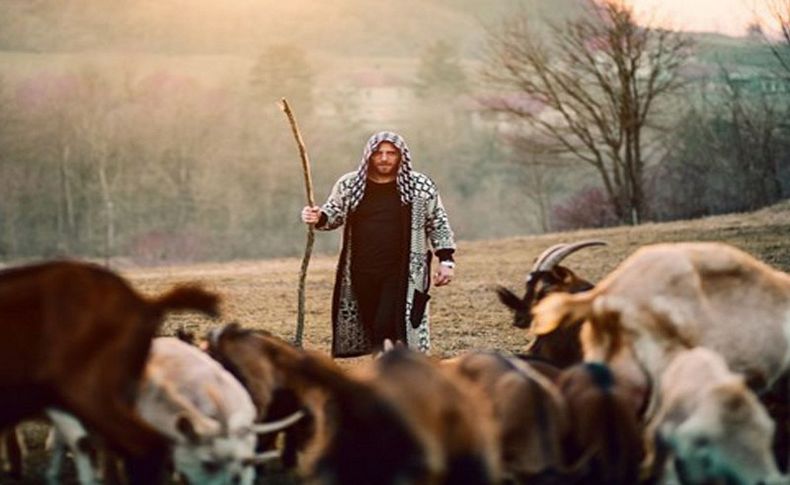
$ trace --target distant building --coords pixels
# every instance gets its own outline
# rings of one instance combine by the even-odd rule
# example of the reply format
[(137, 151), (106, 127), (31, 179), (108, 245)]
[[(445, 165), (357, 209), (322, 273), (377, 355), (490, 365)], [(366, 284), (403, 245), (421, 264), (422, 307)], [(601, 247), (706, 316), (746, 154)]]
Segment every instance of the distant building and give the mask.
[[(410, 113), (414, 112), (417, 102), (413, 88), (408, 79), (380, 68), (357, 68), (333, 79), (331, 84), (344, 93), (347, 104), (356, 107), (356, 115), (363, 128), (375, 131), (387, 127), (398, 127), (408, 120)], [(329, 119), (343, 117), (337, 104), (326, 100), (318, 105), (318, 114), (322, 117)]]

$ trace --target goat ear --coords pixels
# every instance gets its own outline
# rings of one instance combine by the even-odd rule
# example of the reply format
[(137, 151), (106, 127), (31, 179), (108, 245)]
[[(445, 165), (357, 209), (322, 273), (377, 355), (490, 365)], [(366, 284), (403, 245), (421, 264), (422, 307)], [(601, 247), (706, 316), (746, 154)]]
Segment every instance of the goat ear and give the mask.
[(570, 282), (576, 275), (570, 270), (562, 266), (557, 266), (552, 269), (552, 274), (558, 281), (566, 283)]
[(524, 305), (523, 300), (521, 299), (511, 291), (503, 286), (499, 286), (495, 289), (500, 301), (506, 306), (511, 309), (515, 311), (522, 309)]
[(532, 310), (533, 319), (532, 322), (532, 331), (537, 335), (544, 335), (552, 332), (561, 326), (568, 325), (578, 321), (584, 321), (590, 316), (591, 310), (591, 305), (590, 300), (566, 293), (554, 293), (541, 300)]

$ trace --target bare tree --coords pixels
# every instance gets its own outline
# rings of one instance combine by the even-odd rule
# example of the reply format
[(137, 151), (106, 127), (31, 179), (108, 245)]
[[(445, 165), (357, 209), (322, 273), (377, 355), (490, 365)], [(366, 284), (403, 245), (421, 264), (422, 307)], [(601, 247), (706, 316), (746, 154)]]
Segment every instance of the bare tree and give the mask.
[(790, 72), (790, 0), (769, 0), (768, 6), (773, 21), (775, 21), (781, 36), (781, 41), (777, 43), (766, 38), (768, 44), (777, 60), (785, 71)]
[(566, 24), (553, 26), (549, 42), (540, 42), (530, 27), (526, 14), (512, 16), (489, 34), (488, 53), (483, 73), (485, 80), (509, 95), (499, 97), (489, 105), (490, 109), (507, 113), (529, 124), (532, 138), (545, 150), (572, 155), (576, 159), (591, 165), (597, 172), (615, 214), (623, 222), (640, 223), (646, 211), (644, 189), (646, 130), (654, 121), (658, 101), (670, 97), (682, 84), (679, 69), (690, 54), (690, 41), (677, 32), (638, 26), (630, 8), (615, 0), (605, 0), (591, 4), (591, 15), (570, 20)]

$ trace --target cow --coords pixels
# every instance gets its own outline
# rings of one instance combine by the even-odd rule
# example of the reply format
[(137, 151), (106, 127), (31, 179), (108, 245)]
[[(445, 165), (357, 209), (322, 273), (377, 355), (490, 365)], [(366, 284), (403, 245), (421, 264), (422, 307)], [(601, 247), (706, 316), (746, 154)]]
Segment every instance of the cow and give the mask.
[(129, 478), (132, 483), (153, 483), (161, 477), (166, 447), (166, 439), (144, 422), (134, 410), (133, 403), (152, 340), (167, 312), (177, 310), (191, 310), (217, 317), (219, 296), (192, 285), (177, 287), (157, 297), (146, 297), (135, 291), (127, 281), (116, 273), (93, 264), (75, 261), (53, 261), (6, 269), (0, 272), (0, 323), (4, 336), (0, 341), (0, 428), (7, 427), (48, 407), (59, 408), (73, 415), (104, 437), (107, 443), (127, 458)]

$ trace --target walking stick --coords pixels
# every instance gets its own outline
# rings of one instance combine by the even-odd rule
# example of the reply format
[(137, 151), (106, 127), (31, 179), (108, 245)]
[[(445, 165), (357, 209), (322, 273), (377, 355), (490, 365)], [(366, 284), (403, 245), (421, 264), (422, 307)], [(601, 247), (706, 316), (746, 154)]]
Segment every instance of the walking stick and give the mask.
[[(305, 302), (305, 280), (314, 241), (314, 226), (310, 224), (307, 231), (307, 238), (305, 250), (302, 261), (299, 279), (298, 296), (298, 310), (296, 331), (293, 344), (301, 349), (302, 345), (304, 326)], [(280, 107), (286, 115), (290, 124), (292, 132), (298, 147), (302, 163), (308, 206), (315, 206), (312, 183), (310, 163), (302, 137), (293, 113), (286, 99), (282, 98), (280, 103)]]

